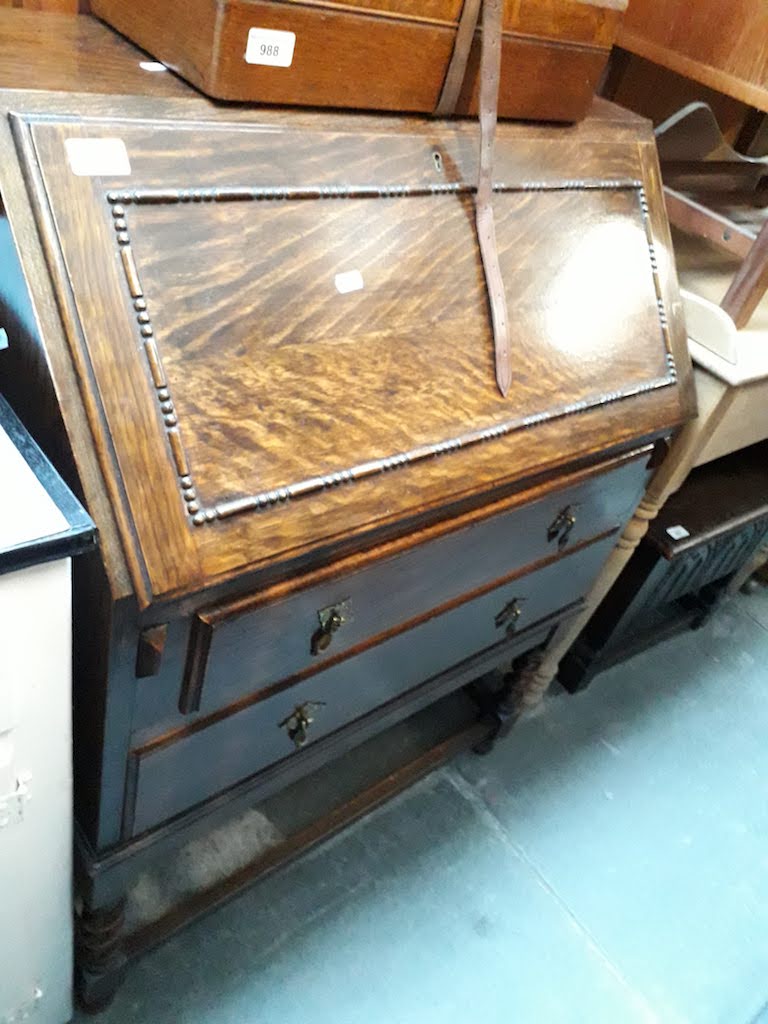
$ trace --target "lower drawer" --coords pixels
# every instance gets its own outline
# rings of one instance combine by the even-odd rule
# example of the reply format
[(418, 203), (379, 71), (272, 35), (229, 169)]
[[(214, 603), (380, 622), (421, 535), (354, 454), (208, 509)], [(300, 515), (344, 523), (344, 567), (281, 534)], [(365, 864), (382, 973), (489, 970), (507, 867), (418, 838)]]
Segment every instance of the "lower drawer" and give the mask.
[(493, 588), (399, 634), (267, 698), (241, 704), (146, 745), (133, 753), (133, 834), (141, 833), (297, 752), (286, 722), (297, 708), (308, 703), (313, 720), (305, 735), (308, 746), (482, 651), (493, 648), (516, 630), (526, 629), (572, 604), (586, 593), (616, 539), (612, 534), (544, 567)]

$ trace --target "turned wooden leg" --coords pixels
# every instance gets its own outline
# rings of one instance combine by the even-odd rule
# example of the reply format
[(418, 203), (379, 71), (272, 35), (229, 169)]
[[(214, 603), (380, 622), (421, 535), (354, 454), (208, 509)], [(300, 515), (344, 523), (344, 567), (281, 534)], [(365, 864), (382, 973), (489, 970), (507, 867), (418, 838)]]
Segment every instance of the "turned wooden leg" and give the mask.
[(572, 645), (627, 563), (648, 529), (650, 521), (658, 514), (662, 502), (649, 491), (640, 503), (604, 566), (587, 598), (582, 612), (559, 626), (543, 652), (536, 653), (529, 658), (517, 675), (512, 686), (508, 703), (514, 709), (514, 717), (518, 717), (538, 705), (555, 677), (562, 658)]
[(510, 720), (515, 712), (510, 703), (510, 695), (515, 672), (511, 671), (504, 676), (504, 684), (500, 690), (493, 694), (492, 698), (484, 701), (482, 720), (488, 722), (489, 728), (488, 734), (473, 747), (473, 752), (482, 756), (492, 751), (498, 738), (505, 735), (512, 723)]
[(611, 554), (588, 597), (582, 612), (559, 626), (544, 649), (534, 651), (520, 661), (506, 678), (504, 687), (498, 696), (491, 713), (496, 724), (490, 735), (474, 748), (477, 754), (490, 753), (497, 739), (508, 733), (513, 725), (524, 713), (533, 709), (540, 703), (556, 674), (561, 659), (573, 644), (592, 614), (615, 581), (648, 529), (649, 523), (658, 513), (660, 501), (647, 492)]
[(536, 649), (515, 660), (512, 664), (509, 672), (505, 675), (502, 687), (491, 695), (486, 695), (482, 703), (482, 719), (489, 723), (489, 733), (472, 749), (477, 755), (486, 755), (492, 751), (498, 739), (506, 736), (520, 715), (519, 692), (517, 685), (520, 673), (521, 666), (532, 664), (543, 656), (541, 649)]
[(706, 377), (702, 385), (698, 388), (699, 418), (686, 424), (674, 439), (665, 459), (655, 474), (644, 496), (588, 595), (581, 613), (558, 627), (541, 655), (530, 659), (518, 673), (508, 701), (517, 707), (517, 716), (537, 707), (557, 673), (560, 661), (575, 641), (592, 615), (614, 584), (664, 503), (682, 484), (731, 404), (734, 390)]
[(82, 1009), (89, 1013), (98, 1013), (111, 1003), (123, 979), (127, 960), (121, 948), (121, 933), (124, 922), (125, 899), (110, 907), (93, 909), (84, 908), (75, 920), (75, 987), (78, 1000)]

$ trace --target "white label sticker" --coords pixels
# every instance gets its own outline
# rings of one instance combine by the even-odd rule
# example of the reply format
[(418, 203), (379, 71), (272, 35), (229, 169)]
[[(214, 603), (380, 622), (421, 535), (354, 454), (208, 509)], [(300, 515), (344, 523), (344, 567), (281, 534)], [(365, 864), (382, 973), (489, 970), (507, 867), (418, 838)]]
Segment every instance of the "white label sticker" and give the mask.
[(669, 527), (666, 532), (674, 540), (681, 540), (690, 536), (689, 532), (683, 525), (674, 525), (676, 526)]
[(106, 176), (110, 177), (130, 175), (131, 169), (127, 150), (123, 141), (116, 138), (70, 138), (65, 140), (65, 146), (70, 169), (76, 176)]
[(296, 38), (295, 32), (255, 28), (249, 30), (245, 59), (246, 63), (280, 67), (290, 67), (292, 63)]
[(0, 351), (9, 348), (9, 342), (7, 333), (4, 328), (0, 328)]
[(334, 283), (337, 290), (340, 294), (346, 294), (355, 291), (364, 289), (364, 281), (362, 275), (358, 269), (340, 273), (335, 275)]

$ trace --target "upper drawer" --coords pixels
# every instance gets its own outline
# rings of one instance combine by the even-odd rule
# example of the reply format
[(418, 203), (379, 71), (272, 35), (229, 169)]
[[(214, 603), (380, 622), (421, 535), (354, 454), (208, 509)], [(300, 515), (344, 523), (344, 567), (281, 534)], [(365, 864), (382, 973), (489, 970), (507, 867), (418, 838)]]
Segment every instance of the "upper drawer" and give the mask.
[(502, 124), (496, 138), (494, 212), (500, 264), (508, 298), (514, 379), (506, 398), (497, 389), (487, 295), (474, 218), (478, 140), (476, 124), (227, 110), (228, 122), (199, 120), (139, 119), (134, 108), (116, 106), (114, 118), (14, 120), (29, 185), (38, 190), (36, 206), (94, 438), (140, 606), (181, 599), (256, 571), (345, 545), (367, 546), (402, 522), (442, 518), (446, 506), (538, 480), (665, 433), (684, 419), (688, 408), (676, 375), (689, 361), (681, 326), (650, 135), (644, 123), (613, 115), (566, 130)]
[[(435, 539), (348, 572), (336, 565), (291, 585), (244, 597), (199, 613), (193, 625), (180, 705), (182, 711), (214, 710), (252, 692), (284, 687), (374, 643), (393, 630), (401, 631), (461, 598), (543, 559), (550, 559), (621, 524), (635, 505), (644, 484), (648, 452), (630, 458), (526, 505), (509, 507), (481, 521), (473, 521)], [(312, 651), (312, 640), (334, 608), (344, 620), (324, 650)]]

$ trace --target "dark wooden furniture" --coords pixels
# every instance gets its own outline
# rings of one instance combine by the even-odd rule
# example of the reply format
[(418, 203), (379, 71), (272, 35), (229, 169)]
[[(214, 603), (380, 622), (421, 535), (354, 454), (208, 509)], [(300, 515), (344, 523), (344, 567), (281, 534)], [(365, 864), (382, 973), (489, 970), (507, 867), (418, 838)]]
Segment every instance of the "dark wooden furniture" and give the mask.
[[(143, 0), (92, 0), (91, 9), (211, 97), (228, 100), (401, 111), (432, 112), (436, 110), (454, 49), (460, 18), (476, 16), (478, 0), (359, 0), (341, 5), (323, 0), (166, 0), (161, 4)], [(572, 121), (585, 116), (614, 41), (626, 0), (520, 0), (505, 4), (499, 113), (501, 117)], [(460, 115), (477, 111), (480, 47), (478, 31), (470, 50), (467, 74), (455, 108)]]
[[(49, 74), (48, 91), (1, 91), (0, 188), (3, 198), (2, 321), (11, 340), (3, 387), (84, 497), (101, 534), (99, 556), (81, 560), (76, 595), (76, 780), (80, 887), (79, 975), (82, 1000), (98, 1006), (114, 991), (126, 949), (134, 953), (143, 941), (120, 944), (121, 898), (142, 868), (218, 820), (275, 794), (373, 737), (546, 641), (555, 627), (577, 612), (644, 488), (653, 442), (683, 424), (693, 411), (690, 370), (652, 133), (646, 122), (602, 102), (578, 127), (502, 125), (497, 138), (493, 200), (500, 262), (511, 317), (512, 383), (506, 399), (495, 386), (493, 334), (474, 225), (477, 125), (465, 122), (233, 109), (194, 96), (168, 97), (169, 82), (148, 73), (145, 97), (105, 95), (132, 74), (141, 55), (104, 31), (105, 67), (92, 55), (79, 73), (77, 48)], [(497, 732), (505, 712), (492, 707), (436, 747), (296, 835), (292, 852), (370, 806), (457, 748)], [(17, 55), (28, 69), (47, 59), (44, 34)]]
[(622, 575), (561, 664), (558, 679), (571, 693), (586, 687), (595, 676), (609, 666), (685, 628), (700, 628), (723, 598), (731, 578), (768, 539), (768, 443), (763, 442), (694, 469), (678, 492), (667, 501)]

